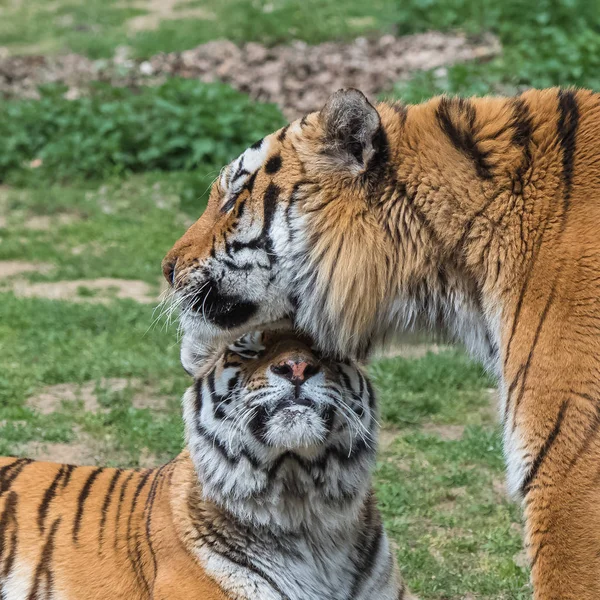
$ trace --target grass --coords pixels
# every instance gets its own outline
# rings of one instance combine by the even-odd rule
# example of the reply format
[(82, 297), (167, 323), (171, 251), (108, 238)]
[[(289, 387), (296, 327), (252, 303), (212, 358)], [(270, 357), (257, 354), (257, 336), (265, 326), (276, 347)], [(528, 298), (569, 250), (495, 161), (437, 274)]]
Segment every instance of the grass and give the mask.
[[(400, 358), (378, 360), (370, 369), (378, 391), (384, 419), (386, 447), (377, 466), (376, 485), (386, 523), (397, 548), (402, 570), (412, 589), (424, 600), (463, 598), (468, 591), (476, 598), (528, 599), (527, 573), (513, 562), (520, 549), (519, 510), (497, 491), (504, 475), (499, 436), (489, 395), (490, 380), (458, 350), (412, 360)], [(33, 444), (46, 444), (50, 453), (56, 444), (87, 443), (102, 464), (137, 465), (175, 455), (183, 445), (179, 400), (189, 381), (179, 365), (176, 333), (173, 327), (153, 326), (154, 306), (114, 298), (105, 304), (94, 303), (96, 290), (78, 289), (79, 303), (16, 297), (8, 288), (10, 281), (4, 279), (5, 288), (0, 294), (0, 454), (27, 454)], [(159, 260), (182, 229), (186, 219), (202, 210), (201, 201), (193, 208), (182, 201), (180, 182), (163, 174), (151, 173), (107, 182), (102, 187), (60, 187), (0, 190), (0, 212), (8, 215), (7, 227), (0, 229), (0, 261), (17, 260), (52, 264), (51, 271), (23, 273), (17, 277), (30, 283), (111, 277), (142, 280), (158, 289)], [(29, 400), (59, 383), (80, 386), (92, 381), (100, 410), (90, 413), (82, 401), (60, 403), (50, 415), (34, 411)], [(143, 394), (167, 399), (161, 410), (135, 405), (134, 396)], [(49, 218), (48, 228), (33, 230), (27, 228), (33, 216)], [(130, 380), (126, 389), (114, 391), (109, 384), (113, 377)]]
[[(267, 111), (260, 123), (243, 123), (243, 136), (235, 121), (226, 136), (221, 125), (202, 137), (221, 144), (216, 160), (190, 159), (204, 166), (187, 172), (189, 156), (175, 151), (173, 165), (156, 165), (150, 155), (135, 167), (100, 168), (103, 182), (58, 173), (52, 160), (58, 156), (51, 146), (40, 168), (30, 168), (30, 159), (40, 158), (41, 144), (6, 168), (1, 177), (19, 188), (0, 187), (0, 261), (26, 261), (40, 268), (14, 276), (24, 287), (81, 279), (71, 302), (19, 297), (11, 291), (14, 281), (0, 278), (0, 453), (26, 454), (33, 444), (89, 444), (100, 463), (137, 465), (175, 455), (183, 443), (179, 399), (189, 381), (179, 366), (176, 333), (172, 327), (153, 326), (154, 306), (115, 298), (116, 289), (99, 290), (87, 282), (100, 278), (138, 280), (158, 293), (160, 259), (189, 222), (202, 211), (206, 190), (228, 152), (279, 126), (279, 116)], [(502, 39), (503, 55), (484, 64), (476, 62), (414, 75), (388, 93), (413, 103), (442, 92), (466, 94), (511, 93), (528, 86), (579, 85), (600, 89), (600, 16), (596, 0), (544, 0), (528, 4), (518, 0), (386, 0), (335, 2), (331, 0), (181, 0), (154, 30), (132, 31), (131, 20), (148, 14), (148, 5), (134, 0), (62, 0), (58, 2), (0, 0), (0, 44), (12, 52), (80, 52), (97, 59), (112, 56), (118, 46), (127, 45), (133, 56), (145, 57), (160, 51), (183, 50), (217, 37), (274, 44), (300, 38), (312, 43), (378, 32), (412, 33), (432, 28), (461, 30), (475, 36), (491, 30)], [(370, 367), (382, 408), (383, 444), (376, 474), (376, 492), (406, 580), (422, 600), (530, 600), (527, 570), (519, 566), (522, 543), (520, 508), (507, 500), (502, 490), (504, 473), (500, 437), (488, 377), (458, 349), (413, 359), (399, 357), (378, 360)], [(28, 400), (58, 384), (72, 384), (80, 391), (91, 381), (99, 410), (88, 411), (84, 400), (59, 403), (49, 415), (36, 412)], [(147, 110), (157, 110), (156, 123), (146, 123), (156, 134), (148, 148), (164, 148), (171, 137), (159, 110), (173, 108), (140, 95), (117, 107), (136, 134), (137, 103), (147, 102)], [(87, 131), (99, 136), (105, 123), (86, 102), (58, 104), (69, 134), (54, 136), (64, 143), (80, 126), (70, 118), (79, 113)], [(179, 112), (187, 150), (199, 135), (185, 124), (198, 125), (193, 102), (182, 102)], [(38, 144), (37, 105), (22, 104), (14, 110), (31, 118), (31, 138)], [(245, 100), (231, 96), (235, 110), (217, 101), (220, 113), (247, 112)], [(80, 170), (77, 145), (72, 156), (57, 165)], [(160, 408), (139, 402), (140, 397), (164, 399)], [(7, 126), (6, 140), (13, 142), (19, 137)], [(127, 387), (115, 389), (110, 381), (127, 380)], [(105, 142), (90, 144), (99, 157)], [(44, 226), (30, 227), (35, 218), (45, 218)]]

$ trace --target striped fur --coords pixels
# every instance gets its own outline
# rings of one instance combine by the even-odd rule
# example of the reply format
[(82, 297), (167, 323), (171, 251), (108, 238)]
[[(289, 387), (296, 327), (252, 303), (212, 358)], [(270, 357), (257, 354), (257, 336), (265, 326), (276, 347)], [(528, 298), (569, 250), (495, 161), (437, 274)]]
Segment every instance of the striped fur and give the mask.
[[(600, 317), (600, 96), (586, 90), (532, 90), (513, 98), (466, 99), (441, 97), (416, 106), (383, 103), (374, 108), (355, 90), (337, 92), (319, 113), (314, 113), (265, 138), (259, 147), (263, 161), (251, 161), (244, 185), (234, 185), (230, 166), (213, 189), (207, 210), (174, 247), (163, 263), (183, 312), (184, 360), (190, 348), (289, 316), (331, 354), (366, 355), (374, 345), (413, 325), (424, 325), (460, 341), (499, 378), (509, 489), (525, 503), (527, 541), (536, 599), (600, 599)], [(223, 294), (229, 301), (215, 320), (213, 300)], [(209, 311), (197, 310), (205, 296)]]
[[(375, 400), (369, 383), (358, 365), (324, 360), (306, 342), (281, 332), (248, 335), (195, 367), (196, 380), (183, 399), (188, 449), (173, 461), (157, 469), (132, 470), (52, 464), (12, 458), (0, 459), (0, 599), (5, 600), (372, 600), (398, 600), (407, 597), (370, 488), (377, 433)], [(290, 361), (311, 366), (310, 375), (301, 383), (281, 374), (278, 368)]]

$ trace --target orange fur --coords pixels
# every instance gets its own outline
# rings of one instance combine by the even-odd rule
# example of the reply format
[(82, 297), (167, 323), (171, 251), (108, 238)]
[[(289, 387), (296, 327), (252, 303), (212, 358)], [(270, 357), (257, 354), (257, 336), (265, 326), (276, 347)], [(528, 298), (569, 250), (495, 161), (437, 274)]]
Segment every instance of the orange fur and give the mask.
[[(194, 470), (186, 451), (172, 462), (159, 469), (125, 470), (78, 467), (66, 472), (66, 465), (19, 460), (10, 458), (0, 459), (0, 493), (6, 486), (6, 492), (0, 496), (0, 562), (7, 571), (0, 573), (0, 587), (11, 599), (10, 590), (20, 576), (37, 591), (31, 598), (48, 598), (52, 589), (57, 598), (114, 599), (177, 599), (226, 600), (226, 596), (212, 579), (206, 575), (184, 544), (186, 529), (177, 522), (193, 490)], [(7, 563), (12, 550), (18, 551), (18, 564), (8, 570)], [(49, 503), (49, 490), (54, 490)]]

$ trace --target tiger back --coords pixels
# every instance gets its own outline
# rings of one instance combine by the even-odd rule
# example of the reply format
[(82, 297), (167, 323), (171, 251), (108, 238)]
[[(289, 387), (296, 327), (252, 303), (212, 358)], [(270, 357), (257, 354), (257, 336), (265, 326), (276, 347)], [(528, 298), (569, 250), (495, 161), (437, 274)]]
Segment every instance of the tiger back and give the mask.
[(305, 342), (282, 332), (249, 335), (208, 359), (196, 372), (194, 385), (186, 392), (183, 402), (188, 447), (174, 460), (156, 469), (121, 469), (36, 462), (25, 458), (0, 458), (0, 597), (4, 600), (196, 600), (338, 600), (375, 598), (386, 600), (405, 598), (405, 591), (371, 491), (371, 478), (377, 435), (374, 397), (367, 379), (356, 364), (326, 361)]

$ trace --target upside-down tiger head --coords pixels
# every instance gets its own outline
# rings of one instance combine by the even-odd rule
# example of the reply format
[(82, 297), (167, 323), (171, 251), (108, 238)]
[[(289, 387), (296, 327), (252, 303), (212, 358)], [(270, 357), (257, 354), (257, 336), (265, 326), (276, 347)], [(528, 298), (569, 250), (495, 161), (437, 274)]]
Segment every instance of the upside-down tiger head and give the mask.
[[(360, 344), (374, 323), (363, 316), (381, 302), (387, 283), (381, 270), (370, 267), (375, 262), (385, 263), (389, 259), (385, 246), (380, 243), (381, 227), (368, 205), (369, 198), (384, 184), (388, 147), (379, 112), (356, 89), (336, 93), (320, 112), (312, 113), (257, 142), (223, 170), (213, 186), (205, 213), (175, 245), (162, 263), (165, 276), (173, 288), (175, 300), (181, 308), (181, 321), (184, 332), (184, 355), (192, 353), (195, 345), (217, 338), (231, 340), (245, 332), (291, 315), (299, 327), (321, 342), (328, 337), (337, 345), (333, 350), (339, 355), (352, 354), (352, 344)], [(343, 311), (348, 324), (339, 331), (329, 315)], [(372, 293), (358, 301), (353, 293), (355, 286), (369, 289)]]
[(246, 334), (198, 366), (194, 384), (184, 396), (184, 416), (189, 447), (206, 497), (221, 504), (238, 516), (266, 522), (275, 516), (285, 525), (306, 519), (308, 511), (323, 511), (334, 519), (336, 513), (352, 514), (347, 505), (361, 506), (370, 487), (370, 472), (376, 452), (377, 426), (375, 400), (371, 386), (359, 366), (349, 361), (339, 362), (324, 358), (307, 339), (285, 331)]

